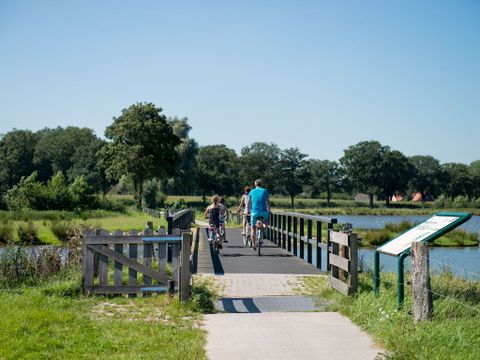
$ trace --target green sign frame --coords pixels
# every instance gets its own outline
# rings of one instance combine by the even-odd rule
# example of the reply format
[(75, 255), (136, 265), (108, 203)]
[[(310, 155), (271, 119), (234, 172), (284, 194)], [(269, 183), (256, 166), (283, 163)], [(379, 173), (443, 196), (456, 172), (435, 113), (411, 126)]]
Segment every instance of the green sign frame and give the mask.
[(471, 217), (471, 213), (451, 212), (440, 212), (434, 214), (424, 221), (390, 240), (375, 250), (374, 259), (374, 292), (378, 295), (380, 284), (380, 253), (397, 257), (397, 274), (398, 296), (397, 296), (399, 308), (403, 307), (404, 299), (404, 264), (405, 258), (411, 255), (411, 246), (397, 254), (382, 252), (382, 248), (389, 244), (394, 242), (406, 234), (423, 225), (434, 217), (442, 217), (440, 216), (449, 217), (456, 217), (457, 219), (451, 222), (420, 241), (424, 243), (429, 243), (444, 235), (469, 220)]

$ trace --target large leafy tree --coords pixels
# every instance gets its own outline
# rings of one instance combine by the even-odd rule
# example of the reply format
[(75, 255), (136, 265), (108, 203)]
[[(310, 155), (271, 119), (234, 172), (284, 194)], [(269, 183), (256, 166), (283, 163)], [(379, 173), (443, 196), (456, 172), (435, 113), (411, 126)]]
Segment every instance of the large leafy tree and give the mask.
[(470, 198), (473, 196), (473, 190), (474, 188), (468, 165), (463, 164), (459, 163), (446, 163), (443, 167), (446, 173), (446, 178), (447, 180), (445, 190), (446, 195), (450, 197), (453, 200), (455, 197), (460, 195), (467, 196)]
[(381, 184), (382, 164), (384, 154), (389, 148), (381, 145), (378, 141), (363, 141), (349, 147), (344, 151), (344, 155), (340, 160), (340, 162), (344, 168), (355, 190), (369, 194), (369, 206), (373, 209), (373, 200), (374, 194), (378, 193)]
[(291, 200), (291, 206), (294, 207), (294, 198), (303, 191), (303, 186), (308, 182), (309, 178), (308, 163), (305, 159), (307, 155), (300, 152), (299, 148), (290, 148), (282, 151), (280, 155), (279, 166), (279, 183), (285, 193), (289, 195)]
[(105, 136), (112, 141), (100, 150), (101, 165), (110, 178), (118, 179), (123, 175), (127, 175), (132, 179), (134, 190), (134, 197), (138, 208), (142, 206), (143, 188), (144, 181), (153, 178), (164, 179), (174, 175), (178, 161), (177, 147), (180, 143), (180, 139), (174, 134), (171, 126), (162, 112), (162, 108), (157, 107), (152, 103), (138, 103), (122, 110), (121, 116), (113, 118), (113, 123), (106, 129)]
[(326, 192), (327, 194), (327, 205), (330, 206), (332, 195), (333, 192), (341, 189), (343, 178), (344, 180), (344, 173), (338, 162), (326, 160), (310, 160), (309, 162), (311, 179), (311, 185), (313, 192), (317, 193)]
[(1, 137), (0, 142), (0, 194), (11, 188), (18, 183), (23, 176), (29, 176), (35, 169), (33, 164), (33, 160), (35, 148), (38, 139), (36, 135), (30, 131), (26, 130), (18, 130), (14, 129)]
[(381, 170), (380, 189), (385, 198), (386, 204), (388, 206), (390, 202), (390, 197), (397, 192), (403, 192), (407, 190), (409, 182), (413, 173), (413, 166), (405, 155), (399, 151), (387, 149), (383, 154)]
[(96, 163), (95, 154), (104, 143), (95, 135), (92, 129), (86, 128), (70, 127), (64, 128), (58, 127), (54, 129), (44, 129), (38, 132), (39, 139), (35, 148), (34, 163), (38, 172), (39, 179), (45, 182), (49, 179), (56, 173), (60, 171), (64, 174), (68, 175), (68, 180), (73, 181), (77, 176), (90, 174)]
[(242, 148), (239, 160), (240, 166), (240, 179), (243, 185), (252, 185), (255, 180), (260, 178), (263, 179), (265, 185), (269, 190), (272, 193), (278, 192), (278, 162), (280, 158), (281, 151), (279, 147), (273, 143), (269, 144), (264, 142), (256, 142), (247, 147)]
[(204, 203), (207, 194), (216, 193), (224, 195), (234, 195), (238, 190), (238, 158), (235, 151), (223, 145), (209, 145), (200, 147), (197, 159), (197, 171), (198, 185), (202, 195)]
[(419, 192), (422, 196), (422, 202), (424, 202), (427, 196), (435, 197), (441, 193), (445, 178), (445, 174), (439, 161), (431, 156), (416, 155), (409, 158), (410, 161), (413, 166), (413, 173), (410, 181), (410, 185), (412, 189)]
[(175, 176), (168, 182), (168, 192), (175, 194), (192, 194), (196, 191), (197, 183), (196, 174), (197, 176), (197, 167), (196, 157), (198, 153), (198, 143), (192, 138), (189, 135), (191, 128), (186, 117), (180, 119), (176, 117), (172, 118), (169, 118), (168, 121), (172, 127), (174, 134), (180, 138), (181, 142), (177, 149), (179, 154), (179, 164)]

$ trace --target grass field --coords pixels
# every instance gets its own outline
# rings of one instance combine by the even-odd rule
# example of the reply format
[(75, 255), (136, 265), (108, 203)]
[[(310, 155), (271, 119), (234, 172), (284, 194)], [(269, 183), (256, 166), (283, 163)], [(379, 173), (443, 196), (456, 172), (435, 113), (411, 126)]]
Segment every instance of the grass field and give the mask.
[[(38, 238), (42, 243), (49, 244), (60, 244), (61, 242), (51, 229), (53, 223), (60, 223), (66, 227), (71, 228), (79, 227), (81, 224), (87, 227), (102, 228), (110, 231), (114, 231), (118, 229), (124, 231), (135, 230), (139, 231), (145, 229), (146, 221), (153, 221), (154, 229), (161, 225), (166, 227), (167, 225), (165, 218), (160, 219), (151, 217), (141, 212), (131, 210), (126, 213), (122, 213), (99, 211), (93, 211), (80, 215), (70, 212), (42, 212), (31, 212), (31, 216), (25, 215), (28, 219), (33, 219), (32, 222), (38, 231)], [(20, 220), (9, 220), (14, 226), (16, 235), (16, 230), (20, 224), (25, 223), (24, 219)], [(3, 217), (7, 216), (6, 212), (3, 212)], [(18, 234), (14, 237), (18, 241)]]
[(86, 297), (80, 294), (79, 278), (75, 278), (56, 280), (37, 287), (0, 291), (0, 358), (2, 359), (205, 359), (204, 345), (205, 337), (204, 333), (199, 327), (204, 304), (209, 302), (209, 296), (197, 296), (206, 292), (203, 288), (194, 290), (194, 299), (185, 305), (166, 295), (154, 295), (149, 298), (133, 298), (119, 297), (115, 298), (93, 297)]
[(310, 277), (304, 279), (306, 286), (314, 296), (329, 299), (332, 303), (330, 310), (339, 311), (350, 318), (354, 322), (359, 325), (375, 339), (386, 351), (387, 359), (477, 359), (480, 351), (480, 283), (456, 278), (447, 273), (440, 275), (432, 275), (432, 288), (434, 292), (434, 319), (414, 326), (412, 312), (411, 287), (406, 287), (406, 301), (403, 310), (397, 310), (396, 277), (392, 274), (382, 274), (382, 284), (379, 296), (375, 296), (372, 290), (372, 281), (371, 274), (360, 274), (360, 291), (358, 295), (352, 298), (341, 295), (329, 287), (327, 280)]

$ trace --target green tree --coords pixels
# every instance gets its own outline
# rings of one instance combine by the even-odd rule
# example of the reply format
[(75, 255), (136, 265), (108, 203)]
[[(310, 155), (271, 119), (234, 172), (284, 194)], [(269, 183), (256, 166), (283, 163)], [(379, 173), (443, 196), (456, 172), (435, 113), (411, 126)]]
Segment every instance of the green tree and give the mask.
[(29, 176), (25, 176), (20, 179), (19, 183), (7, 191), (5, 198), (7, 206), (11, 210), (18, 211), (24, 209), (34, 209), (43, 210), (48, 208), (48, 197), (46, 193), (45, 185), (38, 181), (36, 172), (34, 172)]
[(291, 200), (291, 207), (294, 208), (294, 198), (303, 191), (303, 187), (309, 179), (308, 162), (304, 159), (308, 156), (300, 152), (299, 148), (290, 148), (282, 151), (280, 155), (279, 166), (279, 183), (285, 193), (289, 195)]
[(62, 171), (58, 171), (48, 182), (46, 188), (48, 199), (48, 209), (53, 210), (67, 210), (72, 208), (72, 195), (70, 191), (65, 177)]
[(267, 187), (271, 193), (275, 193), (279, 191), (278, 178), (279, 171), (278, 167), (281, 151), (279, 147), (273, 143), (269, 144), (264, 142), (256, 142), (247, 147), (242, 148), (239, 160), (240, 170), (240, 180), (243, 186), (248, 185), (253, 186), (253, 182), (259, 178), (263, 179), (265, 187)]
[(338, 162), (326, 160), (310, 160), (309, 164), (311, 179), (311, 184), (313, 192), (316, 193), (327, 192), (327, 205), (330, 206), (331, 204), (332, 193), (337, 190), (341, 189), (343, 178), (344, 180), (344, 173)]
[(26, 130), (18, 130), (14, 129), (1, 137), (0, 142), (0, 194), (5, 192), (19, 182), (22, 177), (31, 175), (35, 169), (33, 163), (34, 152), (37, 141), (37, 136), (30, 131)]
[(443, 167), (446, 173), (447, 179), (445, 190), (445, 194), (453, 200), (458, 196), (467, 196), (470, 200), (473, 195), (473, 190), (474, 188), (468, 165), (459, 163), (446, 163)]
[(378, 193), (381, 181), (383, 154), (388, 150), (388, 147), (383, 146), (377, 141), (363, 141), (351, 146), (344, 150), (344, 155), (340, 160), (352, 185), (355, 190), (369, 194), (369, 204), (370, 208), (373, 208), (373, 202), (374, 194)]
[(71, 196), (72, 206), (73, 208), (86, 209), (90, 208), (94, 205), (95, 199), (94, 195), (94, 191), (85, 178), (86, 177), (82, 175), (74, 179), (72, 184), (68, 187)]
[(413, 166), (413, 173), (410, 182), (410, 187), (414, 190), (420, 192), (422, 198), (422, 202), (424, 202), (427, 196), (437, 197), (442, 191), (442, 185), (444, 182), (445, 174), (439, 161), (431, 156), (416, 155), (409, 158), (410, 161)]
[(407, 190), (409, 182), (413, 173), (413, 166), (405, 155), (399, 151), (395, 150), (386, 149), (383, 155), (382, 164), (381, 166), (380, 189), (385, 198), (386, 204), (388, 206), (390, 202), (390, 197), (398, 192), (404, 192)]
[(129, 175), (133, 182), (135, 199), (137, 207), (141, 209), (143, 194), (143, 185), (145, 180), (156, 178), (163, 180), (174, 175), (178, 161), (177, 147), (180, 143), (180, 139), (174, 134), (171, 126), (162, 113), (162, 109), (151, 103), (138, 103), (122, 110), (122, 115), (114, 119), (113, 124), (107, 127), (105, 134), (106, 138), (112, 140), (100, 150), (101, 166), (105, 169), (108, 176), (113, 179), (118, 179), (123, 175)]
[(166, 190), (170, 193), (177, 194), (186, 194), (190, 195), (195, 193), (197, 185), (197, 181), (196, 177), (197, 173), (197, 167), (196, 157), (198, 153), (198, 143), (193, 139), (189, 135), (191, 128), (186, 117), (180, 119), (176, 117), (172, 118), (169, 118), (168, 121), (172, 127), (174, 134), (180, 138), (181, 142), (177, 149), (179, 156), (179, 162), (175, 176), (170, 180)]
[(229, 196), (235, 194), (238, 187), (238, 158), (236, 152), (232, 149), (228, 148), (224, 145), (209, 145), (200, 147), (197, 159), (197, 171), (198, 185), (205, 203), (207, 194), (216, 193)]
[(87, 128), (69, 127), (66, 128), (58, 127), (54, 129), (44, 129), (37, 132), (39, 139), (35, 147), (34, 162), (40, 180), (45, 182), (49, 179), (56, 173), (60, 171), (67, 176), (71, 182), (76, 176), (85, 175), (88, 182), (91, 175), (96, 163), (95, 154), (104, 144), (94, 133), (92, 129)]
[(469, 170), (473, 185), (473, 194), (476, 198), (480, 198), (480, 160), (475, 160), (477, 161), (472, 162), (469, 167)]

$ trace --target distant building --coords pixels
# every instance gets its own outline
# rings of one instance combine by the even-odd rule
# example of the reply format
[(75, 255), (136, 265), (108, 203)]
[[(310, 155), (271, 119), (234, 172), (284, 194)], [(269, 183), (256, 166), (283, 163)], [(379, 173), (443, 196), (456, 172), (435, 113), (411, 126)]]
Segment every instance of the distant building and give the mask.
[(395, 194), (391, 197), (390, 201), (393, 202), (401, 202), (405, 200), (405, 196), (402, 194)]
[[(412, 202), (421, 202), (422, 200), (422, 194), (419, 192), (415, 192), (417, 193), (412, 194)], [(425, 197), (424, 201), (434, 201), (434, 198), (431, 196), (427, 194)]]

